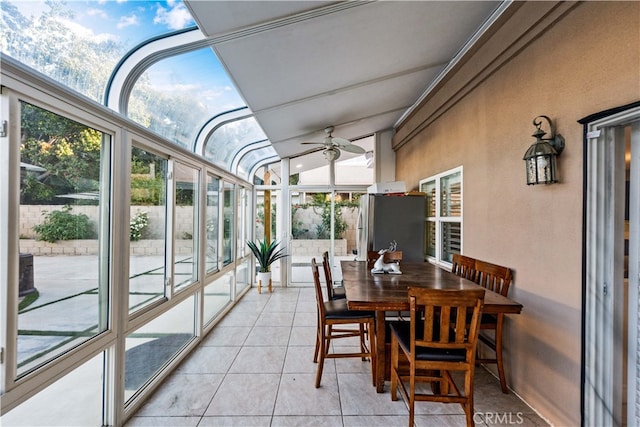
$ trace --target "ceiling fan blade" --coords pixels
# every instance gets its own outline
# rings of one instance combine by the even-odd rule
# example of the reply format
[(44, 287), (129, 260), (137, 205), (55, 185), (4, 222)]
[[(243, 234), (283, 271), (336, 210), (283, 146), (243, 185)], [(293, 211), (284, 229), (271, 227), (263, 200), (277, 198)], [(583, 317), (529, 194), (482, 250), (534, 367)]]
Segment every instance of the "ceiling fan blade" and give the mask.
[(326, 144), (319, 142), (301, 142), (301, 144), (308, 145), (312, 144), (313, 145), (323, 145), (323, 146)]
[(339, 147), (342, 147), (353, 144), (347, 139), (339, 137), (330, 137), (332, 138), (330, 140), (332, 144)]
[(352, 144), (347, 144), (349, 145), (340, 146), (340, 149), (347, 151), (352, 153), (361, 154), (365, 153), (365, 149), (359, 146)]

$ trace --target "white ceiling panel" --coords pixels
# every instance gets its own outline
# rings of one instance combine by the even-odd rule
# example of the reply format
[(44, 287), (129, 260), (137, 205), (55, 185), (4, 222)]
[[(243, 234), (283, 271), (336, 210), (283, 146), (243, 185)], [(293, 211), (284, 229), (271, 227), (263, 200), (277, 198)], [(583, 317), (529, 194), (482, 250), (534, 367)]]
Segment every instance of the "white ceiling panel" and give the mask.
[(321, 141), (325, 126), (335, 126), (334, 135), (350, 139), (390, 128), (417, 99), (498, 7), (501, 2), (469, 1), (426, 1), (322, 2), (293, 1), (287, 2), (207, 2), (186, 0), (187, 4), (204, 33), (211, 38), (213, 48), (279, 155), (284, 157), (307, 151), (310, 147), (298, 144), (313, 137)]

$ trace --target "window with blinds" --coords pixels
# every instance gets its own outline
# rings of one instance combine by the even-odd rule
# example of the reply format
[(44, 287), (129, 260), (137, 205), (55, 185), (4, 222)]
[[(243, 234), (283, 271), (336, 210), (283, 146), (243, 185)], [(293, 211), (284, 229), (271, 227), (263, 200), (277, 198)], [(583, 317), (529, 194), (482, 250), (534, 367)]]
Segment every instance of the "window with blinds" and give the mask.
[(426, 234), (426, 255), (432, 262), (450, 264), (454, 253), (461, 253), (462, 249), (462, 166), (420, 181), (420, 190), (426, 194), (427, 201)]

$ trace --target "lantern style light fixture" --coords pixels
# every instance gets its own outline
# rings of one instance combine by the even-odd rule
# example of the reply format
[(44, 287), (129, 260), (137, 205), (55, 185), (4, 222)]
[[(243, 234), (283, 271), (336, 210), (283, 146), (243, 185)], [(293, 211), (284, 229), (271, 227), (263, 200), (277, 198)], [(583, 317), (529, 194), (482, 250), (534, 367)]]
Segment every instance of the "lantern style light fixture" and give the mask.
[[(558, 182), (557, 173), (557, 156), (563, 151), (565, 143), (564, 139), (560, 134), (556, 134), (554, 126), (549, 117), (542, 115), (533, 119), (533, 125), (537, 128), (532, 136), (536, 138), (536, 142), (531, 145), (526, 152), (523, 158), (526, 164), (527, 185), (544, 184), (549, 184)], [(548, 138), (543, 138), (546, 133), (541, 128), (543, 122), (542, 119), (546, 120), (550, 129), (550, 134)]]
[(340, 156), (341, 152), (337, 149), (333, 147), (331, 147), (324, 150), (323, 153), (327, 161), (331, 162), (337, 160)]

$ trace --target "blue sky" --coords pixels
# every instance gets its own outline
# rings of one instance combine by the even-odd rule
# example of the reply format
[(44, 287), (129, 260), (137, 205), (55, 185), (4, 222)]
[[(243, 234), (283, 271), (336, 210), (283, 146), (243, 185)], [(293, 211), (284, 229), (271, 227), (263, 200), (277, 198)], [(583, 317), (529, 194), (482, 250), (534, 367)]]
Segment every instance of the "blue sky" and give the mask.
[[(181, 1), (131, 0), (108, 0), (76, 1), (70, 0), (63, 3), (64, 8), (73, 12), (73, 18), (63, 20), (64, 24), (73, 32), (83, 37), (94, 38), (98, 40), (114, 40), (124, 45), (127, 50), (156, 35), (195, 26), (189, 11)], [(226, 72), (215, 56), (212, 50), (205, 48), (197, 51), (166, 59), (148, 69), (148, 74), (151, 84), (160, 91), (175, 90), (197, 93), (201, 101), (213, 107), (219, 112), (244, 105)], [(49, 10), (44, 0), (23, 0), (13, 2), (24, 16), (37, 16)]]
[[(181, 1), (105, 0), (83, 1), (75, 1), (71, 0), (64, 3), (66, 9), (73, 11), (75, 16), (70, 20), (65, 22), (72, 31), (100, 39), (112, 39), (123, 43), (129, 48), (150, 37), (159, 34), (195, 25), (186, 6)], [(49, 9), (44, 0), (23, 0), (13, 2), (25, 16), (38, 16)]]

